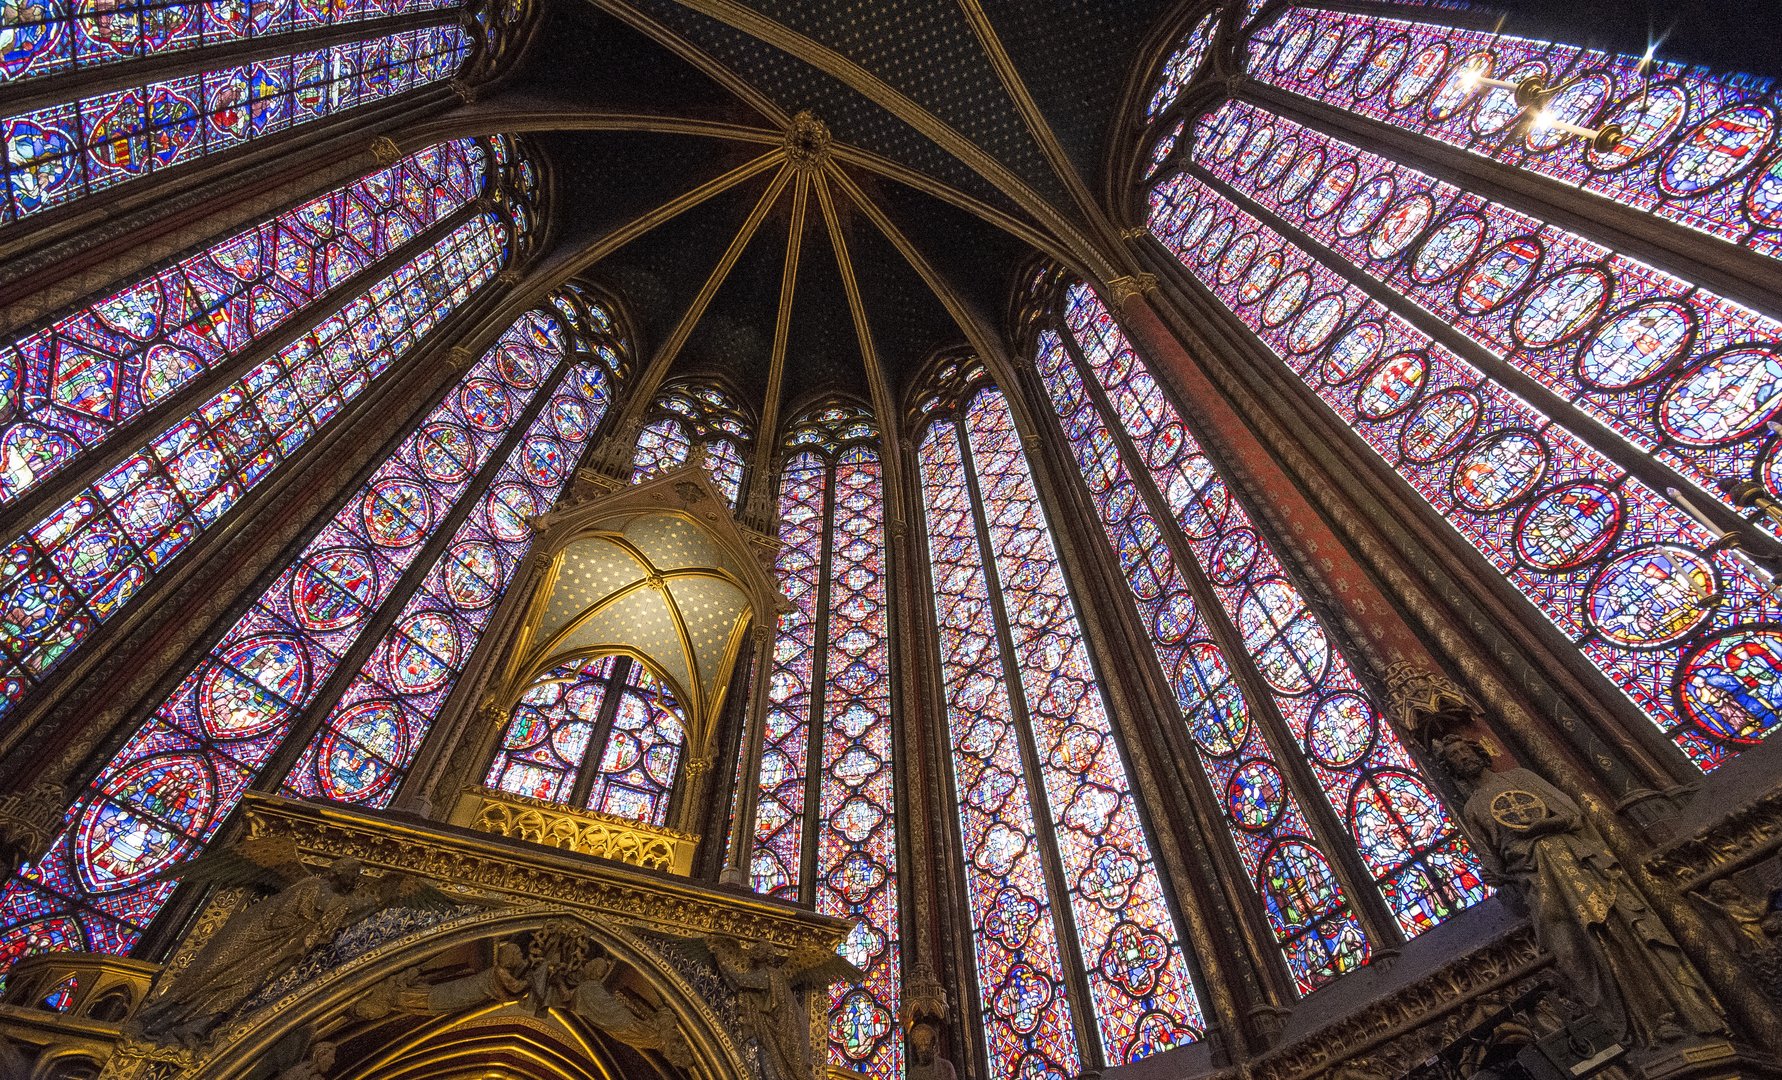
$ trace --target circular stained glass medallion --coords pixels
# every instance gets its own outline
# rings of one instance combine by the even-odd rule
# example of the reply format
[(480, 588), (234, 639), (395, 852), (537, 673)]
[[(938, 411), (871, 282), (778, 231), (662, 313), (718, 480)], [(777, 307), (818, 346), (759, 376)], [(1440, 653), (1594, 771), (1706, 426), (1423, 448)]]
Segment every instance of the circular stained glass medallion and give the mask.
[(1750, 626), (1728, 630), (1695, 647), (1679, 667), (1678, 686), (1683, 712), (1695, 726), (1721, 739), (1742, 743), (1757, 743), (1782, 723), (1782, 632), (1772, 627)]
[(1227, 809), (1234, 823), (1244, 829), (1254, 831), (1265, 829), (1279, 817), (1285, 807), (1286, 793), (1285, 784), (1278, 770), (1267, 761), (1252, 759), (1235, 769), (1226, 786)]
[(374, 700), (356, 704), (336, 717), (321, 739), (318, 757), (318, 778), (324, 794), (335, 801), (362, 803), (372, 798), (391, 783), (396, 774), (390, 763), (404, 758), (404, 732), (400, 710), (393, 702)]
[(1747, 438), (1761, 429), (1782, 404), (1782, 352), (1770, 346), (1744, 344), (1715, 352), (1681, 374), (1660, 400), (1657, 413), (1662, 427), (1673, 439), (1691, 446), (1714, 446)]
[(400, 622), (385, 657), (387, 672), (394, 686), (402, 693), (423, 694), (439, 688), (453, 675), (459, 656), (458, 636), (449, 619), (437, 612), (420, 612)]
[(1458, 285), (1456, 292), (1456, 304), (1462, 312), (1473, 315), (1487, 314), (1504, 305), (1528, 283), (1538, 271), (1544, 255), (1544, 245), (1539, 238), (1531, 234), (1510, 238), (1489, 249), (1474, 264)]
[(1415, 403), (1425, 384), (1427, 375), (1427, 360), (1425, 354), (1413, 350), (1396, 354), (1374, 368), (1357, 391), (1356, 410), (1361, 417), (1375, 421), (1386, 420), (1408, 409)]
[(169, 867), (197, 845), (190, 837), (201, 834), (210, 824), (216, 801), (215, 784), (210, 768), (196, 752), (174, 752), (136, 761), (106, 776), (101, 795), (86, 802), (75, 825), (72, 846), (76, 875), (86, 892), (104, 895), (125, 889)]
[(367, 552), (352, 547), (334, 547), (302, 556), (293, 570), (290, 580), (290, 604), (301, 629), (319, 632), (338, 630), (360, 620), (376, 600), (378, 580), (376, 565)]
[(1266, 327), (1278, 327), (1299, 311), (1310, 286), (1310, 275), (1302, 268), (1288, 273), (1279, 280), (1264, 302), (1260, 314), (1261, 320)]
[(1390, 106), (1395, 110), (1403, 109), (1419, 99), (1447, 69), (1450, 52), (1449, 47), (1445, 43), (1437, 42), (1426, 46), (1413, 55), (1394, 81), (1389, 97)]
[(1674, 299), (1638, 302), (1612, 315), (1598, 328), (1581, 351), (1577, 362), (1579, 378), (1588, 385), (1610, 391), (1628, 390), (1659, 376), (1687, 352), (1694, 337), (1696, 318), (1691, 307)]
[(1391, 201), (1396, 191), (1396, 183), (1390, 174), (1382, 173), (1361, 185), (1350, 198), (1338, 216), (1335, 225), (1336, 231), (1346, 237), (1353, 237), (1369, 230)]
[(1396, 76), (1410, 48), (1409, 38), (1401, 34), (1388, 40), (1370, 55), (1357, 81), (1355, 89), (1357, 97), (1363, 100), (1373, 98)]
[(1375, 259), (1384, 260), (1396, 257), (1414, 242), (1434, 215), (1435, 202), (1428, 194), (1417, 192), (1405, 197), (1394, 205), (1378, 220), (1368, 241), (1368, 252)]
[(1687, 90), (1680, 84), (1673, 82), (1642, 87), (1634, 91), (1605, 118), (1605, 123), (1619, 127), (1625, 133), (1616, 145), (1606, 150), (1586, 148), (1585, 159), (1590, 168), (1606, 172), (1622, 169), (1669, 142), (1689, 111), (1690, 100)]
[(1501, 509), (1532, 491), (1545, 475), (1547, 467), (1547, 451), (1544, 443), (1532, 432), (1511, 430), (1494, 434), (1478, 441), (1455, 461), (1452, 485), (1453, 494), (1460, 504), (1478, 513), (1490, 513)]
[(251, 738), (277, 728), (304, 701), (310, 674), (309, 658), (296, 639), (280, 635), (261, 635), (225, 647), (220, 655), (205, 662), (198, 685), (198, 712), (207, 733), (214, 738), (232, 740)]
[(1602, 484), (1592, 481), (1579, 481), (1562, 485), (1547, 491), (1524, 508), (1517, 521), (1515, 545), (1518, 556), (1531, 567), (1547, 571), (1560, 571), (1572, 569), (1592, 559), (1611, 545), (1622, 526), (1623, 510), (1619, 495)]
[(1519, 306), (1511, 325), (1523, 348), (1546, 349), (1571, 339), (1584, 329), (1606, 306), (1611, 288), (1611, 280), (1608, 273), (1599, 266), (1588, 265), (1569, 268), (1551, 276), (1536, 285)]
[(1671, 545), (1652, 545), (1630, 551), (1607, 563), (1589, 588), (1586, 604), (1588, 620), (1605, 639), (1632, 648), (1650, 648), (1669, 644), (1689, 634), (1706, 619), (1713, 606), (1705, 602), (1715, 589), (1714, 571), (1707, 560), (1694, 551)]
[(1306, 741), (1312, 756), (1325, 766), (1336, 769), (1346, 769), (1361, 760), (1372, 746), (1375, 728), (1375, 714), (1370, 705), (1357, 694), (1345, 691), (1333, 694), (1320, 703), (1311, 716)]
[(1400, 436), (1401, 451), (1408, 460), (1418, 463), (1429, 463), (1448, 455), (1471, 438), (1482, 411), (1478, 397), (1473, 391), (1463, 388), (1449, 388), (1425, 398), (1405, 423)]
[(470, 437), (460, 425), (447, 422), (436, 422), (425, 425), (418, 434), (416, 449), (422, 472), (429, 479), (442, 483), (454, 483), (464, 479), (470, 474), (475, 457), (475, 450)]
[(1674, 197), (1693, 198), (1731, 182), (1754, 167), (1772, 143), (1776, 124), (1775, 115), (1767, 106), (1752, 102), (1732, 106), (1704, 119), (1682, 137), (1667, 153), (1659, 167), (1658, 180), (1660, 188)]
[(1353, 379), (1369, 366), (1379, 355), (1385, 343), (1386, 333), (1382, 323), (1370, 319), (1356, 323), (1334, 341), (1326, 352), (1319, 371), (1324, 380), (1333, 385), (1341, 385)]
[(431, 500), (425, 489), (415, 482), (396, 477), (386, 477), (373, 482), (367, 497), (362, 500), (361, 517), (366, 534), (375, 544), (390, 548), (406, 548), (418, 542), (431, 522)]
[(1431, 231), (1418, 247), (1410, 261), (1409, 275), (1420, 284), (1433, 284), (1451, 277), (1470, 261), (1481, 245), (1486, 226), (1483, 218), (1474, 213), (1464, 213), (1449, 219)]
[(1284, 262), (1280, 251), (1271, 251), (1252, 262), (1242, 284), (1238, 287), (1237, 296), (1240, 304), (1249, 305), (1262, 297), (1278, 281)]
[(1322, 173), (1313, 187), (1307, 199), (1307, 213), (1310, 218), (1317, 219), (1327, 216), (1346, 200), (1354, 190), (1359, 173), (1359, 167), (1353, 159), (1337, 163)]

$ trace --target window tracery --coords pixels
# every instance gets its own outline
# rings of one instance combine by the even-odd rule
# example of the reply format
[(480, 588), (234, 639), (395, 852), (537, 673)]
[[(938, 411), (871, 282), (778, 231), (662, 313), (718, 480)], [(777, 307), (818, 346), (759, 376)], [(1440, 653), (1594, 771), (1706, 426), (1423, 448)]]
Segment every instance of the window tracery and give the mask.
[[(1351, 843), (1406, 938), (1417, 935), (1485, 896), (1479, 868), (1441, 800), (1429, 786), (1264, 538), (1096, 294), (1080, 283), (1069, 286), (1060, 310), (1041, 310), (1035, 362), (1167, 676), (1177, 693), (1213, 789), (1222, 799), (1228, 825), (1300, 989), (1309, 990), (1367, 961), (1374, 947), (1331, 866), (1328, 843)], [(1307, 796), (1280, 754), (1295, 754), (1347, 835), (1320, 840), (1300, 802)], [(1259, 675), (1267, 703), (1249, 701), (1207, 624), (1222, 617)], [(1205, 591), (1195, 589), (1177, 559), (1185, 557)], [(1212, 596), (1218, 614), (1203, 611), (1195, 593)]]
[(0, 118), (0, 136), (4, 137), (6, 198), (0, 209), (0, 224), (18, 221), (123, 183), (452, 77), (468, 52), (468, 38), (457, 24), (410, 29), (153, 80)]
[(634, 455), (633, 483), (640, 483), (689, 462), (697, 446), (709, 475), (734, 510), (738, 507), (745, 469), (745, 450), (752, 441), (752, 422), (729, 392), (710, 380), (694, 379), (669, 386), (653, 402)]
[[(1252, 105), (1231, 101), (1193, 124), (1188, 160), (1149, 187), (1149, 229), (1166, 248), (1479, 552), (1701, 769), (1711, 770), (1773, 731), (1782, 715), (1782, 631), (1768, 573), (1728, 548), (1683, 494), (1749, 478), (1769, 485), (1770, 419), (1782, 402), (1776, 324), (1752, 311), (1516, 209), (1484, 200)], [(1607, 121), (1612, 99), (1632, 93), (1635, 60), (1427, 25), (1290, 7), (1252, 38), (1252, 70), (1263, 80), (1529, 168), (1573, 170), (1561, 178), (1764, 251), (1769, 248), (1733, 203), (1657, 201), (1616, 185), (1657, 183), (1635, 169), (1593, 171), (1578, 163), (1597, 151), (1555, 136), (1543, 147), (1504, 150), (1517, 107), (1506, 92), (1467, 80), (1467, 56), (1481, 66), (1515, 52), (1514, 71), (1572, 79), (1549, 107), (1595, 83), (1592, 65), (1611, 67), (1581, 122)], [(1424, 332), (1396, 306), (1410, 301), (1478, 344), (1485, 370)], [(1751, 86), (1692, 72), (1688, 86), (1703, 101), (1756, 100)], [(1636, 132), (1645, 171), (1690, 152), (1688, 134), (1649, 138)], [(1601, 420), (1619, 439), (1571, 421), (1568, 405)], [(1365, 289), (1334, 268), (1343, 260), (1381, 287)], [(1460, 142), (1459, 125), (1503, 121)], [(1649, 481), (1653, 459), (1678, 482)]]
[[(1007, 403), (973, 361), (944, 360), (933, 378), (963, 386), (957, 411), (930, 397), (917, 457), (929, 542), (958, 823), (962, 834), (977, 980), (990, 1060), (999, 1076), (1078, 1072), (1085, 1058), (1075, 1031), (1094, 1032), (1108, 1064), (1124, 1064), (1200, 1038), (1205, 1024), (1107, 710)], [(1090, 1000), (1073, 1001), (1067, 966), (1082, 972)]]
[[(1765, 421), (1782, 401), (1782, 322), (1572, 233), (1242, 102), (1228, 102), (1198, 123), (1192, 163), (1449, 325), (1612, 429), (1633, 447), (1660, 459), (1703, 492), (1695, 497), (1727, 501), (1717, 483), (1724, 476), (1768, 480), (1775, 442)], [(1241, 261), (1244, 250), (1234, 244), (1226, 257)]]
[[(1249, 72), (1262, 81), (1632, 206), (1773, 257), (1782, 257), (1782, 151), (1777, 142), (1777, 102), (1765, 79), (1707, 73), (1686, 65), (1435, 24), (1294, 6), (1286, 8), (1254, 33), (1249, 44)], [(1509, 90), (1481, 85), (1468, 71), (1512, 82), (1535, 76), (1556, 91), (1543, 107), (1548, 118), (1594, 129), (1615, 123), (1624, 134), (1602, 150), (1539, 121), (1525, 134), (1508, 131), (1521, 111)]]
[(901, 975), (896, 814), (892, 742), (888, 605), (879, 432), (868, 409), (836, 401), (811, 408), (792, 425), (786, 440), (789, 456), (781, 475), (778, 581), (793, 607), (779, 618), (769, 690), (751, 872), (754, 890), (793, 901), (810, 900), (820, 912), (859, 922), (841, 951), (868, 976), (859, 987), (837, 987), (831, 995), (831, 1053), (837, 1063), (881, 1080), (902, 1076), (902, 1044), (897, 1028)]
[(319, 3), (314, 0), (276, 0), (248, 5), (210, 0), (152, 0), (123, 9), (100, 9), (63, 0), (34, 0), (8, 5), (0, 19), (0, 86), (72, 71), (85, 71), (142, 58), (287, 33), (353, 24), (393, 16), (455, 8), (459, 0), (347, 0), (343, 3)]
[[(132, 443), (99, 445), (115, 462), (60, 505), (45, 507), (6, 548), (6, 564), (0, 568), (0, 715), (10, 711), (68, 655), (143, 589), (166, 564), (213, 528), (236, 504), (413, 351), (429, 332), (479, 290), (516, 254), (512, 220), (504, 212), (472, 211), (448, 231), (346, 300), (331, 313), (244, 372), (235, 360), (251, 358), (251, 341), (239, 342), (231, 359), (219, 356), (210, 374), (221, 381), (184, 415), (165, 416)], [(0, 445), (13, 454), (26, 454), (27, 419), (0, 433)], [(230, 318), (253, 318), (242, 308), (269, 294), (265, 287), (234, 299)], [(106, 365), (93, 358), (90, 374), (127, 372), (134, 359)], [(491, 156), (518, 159), (503, 137), (485, 145)], [(126, 290), (131, 319), (140, 319), (146, 296)], [(530, 205), (534, 193), (523, 189), (508, 196), (514, 206)], [(326, 198), (306, 205), (320, 214), (342, 205)], [(351, 219), (332, 223), (334, 228), (355, 227), (358, 210)], [(183, 291), (196, 289), (189, 276), (179, 283)], [(215, 327), (215, 312), (198, 318)], [(85, 326), (78, 314), (69, 327)], [(167, 282), (152, 277), (157, 291)]]
[[(544, 406), (561, 383), (570, 353), (563, 322), (554, 311), (534, 310), (521, 317), (442, 397), (186, 675), (84, 789), (46, 854), (5, 883), (0, 932), (0, 964), (49, 947), (116, 953), (130, 949), (170, 895), (175, 883), (156, 876), (199, 852), (338, 674), (341, 660), (378, 613), (416, 579), (418, 560), (434, 551), (459, 506), (477, 509), (486, 482), (520, 457), (529, 437), (549, 432), (561, 417)], [(386, 766), (400, 759), (396, 726), (372, 721), (355, 728), (337, 721), (322, 737), (330, 752), (330, 773), (348, 789), (363, 774), (358, 747), (381, 753)], [(343, 754), (355, 767), (332, 771)]]

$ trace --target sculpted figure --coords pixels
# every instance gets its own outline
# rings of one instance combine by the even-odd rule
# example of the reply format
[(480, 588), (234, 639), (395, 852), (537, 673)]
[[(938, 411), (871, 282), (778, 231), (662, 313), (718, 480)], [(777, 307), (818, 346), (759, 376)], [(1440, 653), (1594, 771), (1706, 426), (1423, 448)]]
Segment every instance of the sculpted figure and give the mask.
[(292, 968), (311, 948), (329, 939), (350, 920), (354, 906), (351, 898), (363, 869), (355, 859), (339, 859), (320, 872), (294, 875), (275, 893), (235, 912), (201, 949), (188, 966), (158, 988), (137, 1019), (143, 1030), (185, 1041), (203, 1036), (263, 985)]
[(313, 1044), (304, 1059), (277, 1073), (273, 1080), (326, 1080), (327, 1075), (334, 1066), (337, 1054), (336, 1044), (324, 1041)]
[(522, 997), (528, 992), (528, 981), (523, 977), (528, 959), (518, 943), (506, 941), (497, 945), (492, 963), (481, 971), (435, 984), (421, 984), (419, 968), (410, 968), (374, 986), (348, 1009), (357, 1019), (376, 1020), (397, 1012), (418, 1015), (444, 1015), (483, 1005), (510, 1002)]
[(809, 955), (794, 956), (767, 942), (714, 937), (684, 941), (694, 952), (704, 952), (736, 991), (738, 1010), (746, 1034), (758, 1043), (774, 1080), (811, 1080), (814, 1074), (809, 1015), (800, 991), (826, 987), (837, 981), (857, 982), (863, 977), (859, 969), (835, 953), (821, 950)]
[(925, 1022), (918, 1022), (910, 1027), (908, 1034), (909, 1062), (905, 1080), (959, 1080), (954, 1064), (940, 1054), (938, 1048), (938, 1035), (935, 1025)]
[(655, 1008), (621, 997), (605, 984), (615, 965), (609, 957), (595, 957), (585, 963), (578, 974), (578, 980), (569, 994), (567, 1007), (590, 1025), (635, 1048), (647, 1050), (660, 1050), (671, 1064), (684, 1068), (691, 1066), (693, 1055), (672, 1011), (667, 1008)]
[(1432, 745), (1439, 763), (1470, 792), (1462, 812), (1489, 882), (1504, 888), (1507, 899), (1526, 908), (1538, 941), (1554, 958), (1572, 1000), (1597, 1015), (1619, 1036), (1649, 1047), (1690, 1035), (1719, 1033), (1725, 1028), (1717, 1007), (1678, 946), (1574, 800), (1528, 769), (1491, 772), (1485, 747), (1471, 739), (1450, 735)]
[(283, 837), (253, 838), (215, 850), (166, 874), (219, 887), (250, 887), (265, 896), (232, 914), (183, 970), (159, 983), (133, 1026), (156, 1037), (189, 1043), (200, 1040), (259, 990), (297, 965), (313, 948), (330, 941), (343, 929), (386, 907), (401, 906), (430, 910), (449, 909), (458, 903), (417, 878), (396, 874), (369, 880), (359, 860), (340, 857), (316, 872), (304, 865), (293, 841)]

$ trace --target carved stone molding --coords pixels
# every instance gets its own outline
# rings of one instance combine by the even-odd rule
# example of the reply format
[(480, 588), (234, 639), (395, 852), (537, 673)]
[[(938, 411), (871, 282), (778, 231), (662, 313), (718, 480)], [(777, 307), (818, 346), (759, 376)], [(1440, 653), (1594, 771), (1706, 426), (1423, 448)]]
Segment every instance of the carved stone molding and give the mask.
[(401, 150), (396, 142), (388, 136), (378, 136), (371, 141), (370, 150), (376, 163), (381, 167), (385, 167), (395, 164), (402, 156)]
[(380, 871), (391, 869), (489, 893), (558, 904), (647, 929), (675, 935), (723, 935), (764, 941), (783, 946), (834, 950), (850, 927), (847, 922), (625, 866), (525, 843), (416, 823), (396, 822), (384, 816), (254, 794), (243, 803), (249, 836), (289, 835), (305, 853), (319, 860), (351, 856)]
[(1691, 889), (1711, 880), (1736, 872), (1782, 851), (1782, 790), (1775, 790), (1690, 836), (1676, 840), (1660, 849), (1646, 860), (1646, 869), (1680, 889)]
[(1367, 1076), (1399, 1076), (1449, 1042), (1462, 1021), (1462, 1009), (1477, 1013), (1481, 1005), (1507, 1004), (1531, 988), (1547, 959), (1537, 950), (1531, 931), (1521, 929), (1464, 955), (1430, 975), (1378, 1001), (1369, 1004), (1264, 1056), (1247, 1070), (1249, 1080), (1307, 1080), (1335, 1075), (1346, 1064)]
[(699, 837), (592, 811), (582, 811), (543, 801), (477, 787), (464, 793), (451, 820), (483, 832), (683, 876), (689, 872)]

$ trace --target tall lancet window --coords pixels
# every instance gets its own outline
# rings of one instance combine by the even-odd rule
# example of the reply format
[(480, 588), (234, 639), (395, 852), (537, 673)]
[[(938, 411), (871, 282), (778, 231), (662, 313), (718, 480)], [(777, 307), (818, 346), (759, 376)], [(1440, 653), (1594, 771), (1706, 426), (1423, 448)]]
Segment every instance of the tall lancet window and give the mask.
[(544, 674), (521, 696), (485, 781), (490, 788), (661, 826), (666, 822), (684, 751), (682, 711), (666, 683), (630, 657), (605, 656), (567, 664)]
[[(1245, 102), (1226, 102), (1199, 119), (1165, 116), (1156, 124), (1193, 122), (1148, 192), (1150, 232), (1317, 398), (1551, 623), (1556, 649), (1568, 643), (1696, 766), (1710, 771), (1782, 727), (1782, 608), (1771, 575), (1719, 538), (1738, 519), (1734, 496), (1776, 499), (1774, 423), (1782, 406), (1782, 324), (1675, 274), (1610, 249), (1587, 220), (1556, 227), (1538, 198), (1519, 189), (1494, 202)], [(1774, 254), (1774, 235), (1761, 225), (1776, 167), (1768, 136), (1774, 105), (1737, 81), (1573, 49), (1423, 25), (1290, 7), (1252, 38), (1251, 69), (1288, 90), (1353, 106), (1360, 124), (1395, 123), (1555, 177), (1657, 215), (1645, 224), (1676, 247), (1719, 243), (1684, 226)], [(1558, 92), (1539, 116), (1481, 78), (1517, 82), (1539, 76)], [(1605, 150), (1552, 118), (1579, 128), (1621, 122), (1623, 141)], [(1774, 523), (1747, 524), (1749, 542), (1775, 552)], [(1743, 132), (1753, 122), (1766, 132), (1760, 152)]]
[[(1187, 720), (1212, 788), (1222, 801), (1228, 827), (1297, 983), (1306, 991), (1365, 961), (1373, 946), (1330, 864), (1340, 848), (1360, 856), (1361, 882), (1378, 890), (1403, 937), (1415, 936), (1485, 896), (1480, 869), (1441, 801), (1428, 785), (1259, 530), (1095, 293), (1078, 283), (1069, 288), (1061, 310), (1041, 310), (1035, 363)], [(1235, 680), (1220, 640), (1231, 642), (1251, 678)]]
[[(0, 715), (6, 715), (184, 552), (226, 520), (228, 512), (403, 364), (426, 334), (463, 305), (515, 256), (522, 221), (532, 215), (534, 173), (505, 137), (437, 145), (188, 255), (120, 289), (82, 302), (0, 349), (0, 501), (28, 524), (8, 541), (0, 579)], [(48, 482), (77, 467), (93, 479), (72, 489)], [(297, 319), (314, 320), (299, 334), (286, 329)]]
[(670, 385), (653, 403), (638, 442), (634, 460), (633, 482), (640, 482), (687, 463), (698, 447), (712, 480), (735, 510), (739, 503), (745, 469), (745, 456), (752, 439), (752, 422), (731, 393), (710, 380), (696, 379)]
[(0, 86), (15, 105), (0, 117), (6, 152), (0, 159), (0, 224), (20, 221), (135, 180), (451, 78), (459, 72), (473, 46), (458, 4), (431, 0), (355, 0), (341, 5), (298, 0), (249, 5), (223, 0), (158, 1), (105, 8), (62, 0), (8, 5), (0, 15)]
[[(974, 361), (946, 360), (933, 376), (948, 396), (930, 400), (918, 455), (938, 626), (954, 799), (963, 847), (978, 1000), (992, 1076), (1075, 1075), (1098, 1057), (1110, 1065), (1122, 1065), (1201, 1037), (1204, 1022), (1174, 917), (1166, 901), (1157, 862), (1131, 790), (1128, 770), (1008, 404)], [(1078, 1038), (1095, 1040), (1093, 1054)]]
[[(1767, 80), (1713, 73), (1679, 62), (1610, 53), (1495, 33), (1291, 5), (1258, 27), (1248, 42), (1248, 69), (1263, 82), (1538, 174), (1776, 257), (1782, 257), (1782, 156), (1777, 99)], [(1533, 78), (1547, 91), (1544, 102), (1526, 118), (1513, 88), (1491, 85), (1484, 78), (1519, 86)], [(1620, 134), (1579, 139), (1562, 124), (1598, 131), (1613, 124)]]
[(778, 580), (793, 608), (780, 617), (770, 685), (752, 866), (752, 883), (757, 892), (814, 904), (819, 912), (859, 922), (841, 950), (868, 975), (862, 986), (836, 988), (831, 1001), (831, 1057), (836, 1063), (882, 1080), (902, 1077), (902, 1044), (897, 1025), (900, 986), (898, 868), (889, 664), (890, 656), (884, 515), (879, 431), (869, 411), (851, 404), (827, 404), (810, 411), (791, 426), (781, 481)]
[[(400, 685), (384, 698), (359, 698), (322, 722), (321, 708), (336, 708), (342, 685), (356, 682), (340, 665), (382, 613), (430, 590), (486, 586), (495, 570), (487, 560), (452, 545), (470, 524), (514, 532), (501, 507), (508, 469), (563, 430), (563, 404), (592, 407), (579, 393), (586, 374), (572, 334), (556, 306), (529, 311), (447, 388), (266, 585), (242, 615), (220, 635), (82, 791), (47, 853), (9, 880), (0, 894), (0, 964), (49, 947), (118, 953), (130, 950), (175, 887), (159, 875), (200, 852), (249, 788), (268, 786), (265, 769), (294, 737), (308, 743), (319, 726), (326, 728), (292, 785), (331, 796), (380, 803), (424, 728), (425, 698), (400, 701)], [(454, 624), (451, 645), (420, 618), (379, 646), (386, 663), (370, 675), (399, 684), (413, 673), (432, 673), (474, 642), (470, 623)], [(537, 494), (553, 499), (571, 472), (556, 468)], [(368, 700), (382, 701), (381, 711), (360, 708)]]

